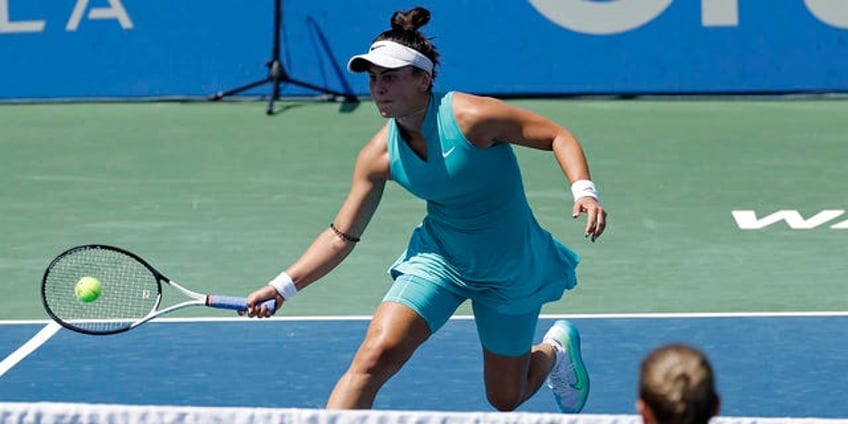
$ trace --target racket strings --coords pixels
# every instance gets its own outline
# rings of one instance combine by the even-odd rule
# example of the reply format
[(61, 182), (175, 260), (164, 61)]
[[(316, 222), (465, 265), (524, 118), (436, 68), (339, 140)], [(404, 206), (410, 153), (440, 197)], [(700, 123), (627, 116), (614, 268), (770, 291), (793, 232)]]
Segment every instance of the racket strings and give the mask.
[[(45, 304), (58, 320), (87, 332), (106, 333), (113, 332), (128, 328), (156, 308), (160, 297), (158, 278), (144, 265), (132, 257), (121, 252), (102, 248), (86, 248), (65, 254), (49, 268), (43, 287)], [(76, 297), (75, 288), (78, 281), (84, 277), (95, 277), (101, 284), (101, 294), (95, 301), (84, 302)]]

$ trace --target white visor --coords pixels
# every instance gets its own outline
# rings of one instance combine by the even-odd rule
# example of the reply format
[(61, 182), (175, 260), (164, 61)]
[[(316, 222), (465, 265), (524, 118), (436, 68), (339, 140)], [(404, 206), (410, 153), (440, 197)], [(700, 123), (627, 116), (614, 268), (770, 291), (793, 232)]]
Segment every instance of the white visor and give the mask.
[(398, 43), (386, 40), (374, 42), (369, 49), (368, 53), (354, 56), (349, 60), (347, 67), (350, 72), (366, 72), (370, 63), (382, 67), (390, 69), (395, 69), (407, 66), (414, 66), (431, 74), (434, 66), (432, 61), (424, 55), (413, 49)]

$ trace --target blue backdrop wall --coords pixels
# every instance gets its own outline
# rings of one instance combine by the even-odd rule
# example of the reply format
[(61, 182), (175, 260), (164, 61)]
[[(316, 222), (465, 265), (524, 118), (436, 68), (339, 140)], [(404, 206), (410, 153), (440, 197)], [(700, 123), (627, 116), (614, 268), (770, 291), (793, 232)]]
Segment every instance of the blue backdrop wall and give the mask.
[[(283, 2), (282, 59), (291, 77), (338, 91), (367, 95), (367, 78), (343, 71), (348, 56), (365, 51), (373, 37), (386, 28), (393, 11), (421, 4), (432, 11), (432, 22), (424, 28), (443, 55), (436, 88), (500, 95), (528, 95), (848, 91), (848, 0), (781, 0), (759, 1), (717, 0), (424, 0), (413, 2), (367, 0), (287, 0)], [(265, 77), (272, 48), (274, 0), (0, 0), (0, 99), (123, 98), (205, 96)], [(313, 95), (311, 91), (284, 85), (284, 95)], [(268, 85), (241, 94), (266, 94)]]

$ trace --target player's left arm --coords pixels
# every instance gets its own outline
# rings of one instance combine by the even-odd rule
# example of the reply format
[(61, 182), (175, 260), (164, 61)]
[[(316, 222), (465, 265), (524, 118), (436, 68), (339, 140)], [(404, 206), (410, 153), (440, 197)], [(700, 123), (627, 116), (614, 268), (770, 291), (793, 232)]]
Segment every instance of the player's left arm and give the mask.
[[(591, 181), (591, 174), (582, 146), (570, 131), (553, 121), (537, 113), (510, 105), (498, 99), (476, 96), (457, 92), (454, 96), (454, 112), (461, 129), (467, 138), (475, 145), (485, 148), (500, 143), (510, 143), (553, 152), (564, 174), (573, 187), (576, 182)], [(578, 195), (573, 206), (572, 215), (575, 219), (582, 213), (587, 213), (587, 222), (584, 234), (593, 241), (600, 237), (606, 226), (606, 212), (595, 197)]]

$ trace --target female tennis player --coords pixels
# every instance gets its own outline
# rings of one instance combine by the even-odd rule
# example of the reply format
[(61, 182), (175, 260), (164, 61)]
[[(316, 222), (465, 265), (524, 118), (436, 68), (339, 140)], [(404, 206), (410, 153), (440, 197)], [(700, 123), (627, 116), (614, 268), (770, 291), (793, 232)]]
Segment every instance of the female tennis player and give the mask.
[(278, 306), (337, 266), (351, 253), (379, 204), (387, 181), (391, 180), (427, 202), (427, 215), (412, 232), (407, 248), (388, 270), (394, 282), (373, 317), (366, 335), (346, 373), (338, 381), (327, 403), (327, 408), (370, 408), (380, 387), (402, 367), (418, 347), (443, 325), (463, 301), (470, 299), (484, 356), (484, 377), (488, 401), (498, 410), (514, 410), (539, 389), (547, 378), (562, 412), (580, 412), (588, 396), (589, 380), (580, 353), (579, 334), (572, 324), (562, 321), (553, 326), (540, 345), (532, 345), (542, 304), (560, 299), (566, 289), (575, 287), (578, 256), (540, 227), (528, 205), (513, 145), (552, 151), (570, 184), (574, 199), (573, 218), (586, 213), (585, 236), (594, 242), (604, 231), (607, 213), (600, 205), (583, 150), (574, 136), (561, 126), (537, 114), (494, 99), (459, 92), (433, 93), (439, 53), (418, 28), (430, 22), (430, 12), (422, 7), (393, 14), (390, 28), (376, 37), (368, 52), (351, 58), (347, 67), (352, 73), (368, 72), (370, 94), (387, 123), (359, 152), (349, 193), (329, 228), (319, 235), (301, 257), (270, 283), (248, 295), (249, 316), (269, 316), (261, 301), (276, 298)]

